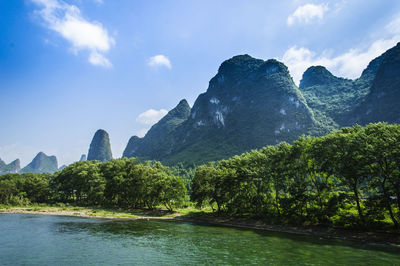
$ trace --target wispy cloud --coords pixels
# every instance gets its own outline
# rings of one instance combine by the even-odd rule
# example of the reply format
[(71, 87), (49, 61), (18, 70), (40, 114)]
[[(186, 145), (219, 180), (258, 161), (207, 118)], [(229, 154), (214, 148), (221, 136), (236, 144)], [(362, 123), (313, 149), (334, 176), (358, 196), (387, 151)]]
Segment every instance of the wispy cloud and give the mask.
[(111, 62), (105, 57), (104, 53), (108, 52), (111, 47), (115, 45), (115, 40), (109, 35), (107, 30), (101, 23), (94, 21), (90, 22), (83, 17), (79, 8), (73, 5), (70, 5), (61, 0), (32, 0), (33, 2), (42, 7), (42, 9), (37, 12), (44, 21), (48, 28), (57, 32), (65, 39), (71, 43), (73, 51), (77, 53), (82, 50), (90, 51), (88, 61), (92, 64), (97, 66), (108, 67), (112, 66)]
[(150, 128), (144, 128), (140, 129), (140, 130), (136, 132), (136, 135), (141, 138), (144, 137)]
[(325, 4), (317, 5), (311, 4), (307, 4), (297, 8), (292, 14), (288, 16), (287, 21), (287, 25), (290, 26), (294, 25), (296, 23), (308, 24), (309, 23), (316, 20), (322, 20), (324, 16), (324, 13), (329, 10), (328, 6)]
[(163, 117), (168, 113), (168, 111), (164, 109), (157, 110), (151, 109), (148, 110), (138, 115), (137, 119), (136, 117), (136, 122), (146, 125), (147, 127), (141, 129), (137, 132), (137, 136), (142, 137), (145, 135), (152, 125), (156, 123)]
[(294, 46), (290, 47), (283, 55), (282, 60), (288, 67), (293, 78), (296, 84), (298, 84), (304, 72), (309, 66), (322, 65), (326, 67), (336, 75), (347, 78), (358, 78), (367, 66), (369, 62), (383, 53), (390, 48), (396, 45), (400, 40), (400, 19), (396, 18), (387, 25), (383, 33), (384, 37), (371, 42), (371, 44), (365, 48), (351, 49), (344, 53), (334, 56), (330, 53), (326, 51), (322, 52), (320, 55), (306, 48)]
[(170, 60), (164, 55), (155, 55), (157, 56), (150, 57), (148, 61), (148, 65), (152, 67), (161, 67), (163, 66), (169, 68), (167, 69), (171, 69), (172, 67)]
[(101, 5), (103, 4), (103, 0), (93, 0), (96, 4)]
[(136, 121), (142, 124), (148, 125), (152, 125), (156, 123), (163, 117), (168, 113), (168, 111), (164, 109), (157, 110), (151, 109), (150, 109), (146, 111), (138, 115), (138, 116), (136, 119)]

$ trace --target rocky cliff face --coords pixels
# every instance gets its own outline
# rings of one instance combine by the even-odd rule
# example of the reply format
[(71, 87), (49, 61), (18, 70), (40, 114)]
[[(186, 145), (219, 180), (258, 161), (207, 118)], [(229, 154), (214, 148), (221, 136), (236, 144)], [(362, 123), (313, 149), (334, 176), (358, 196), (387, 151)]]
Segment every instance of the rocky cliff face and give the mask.
[(97, 160), (101, 162), (104, 162), (112, 159), (112, 155), (110, 142), (108, 133), (105, 131), (101, 129), (99, 129), (95, 134), (90, 145), (89, 151), (88, 153), (87, 160)]
[(58, 170), (58, 166), (57, 159), (55, 156), (48, 156), (42, 152), (39, 152), (32, 161), (32, 162), (23, 168), (20, 172), (21, 173), (53, 173), (57, 171)]
[(21, 170), (20, 165), (20, 161), (21, 160), (17, 159), (12, 162), (8, 164), (7, 164), (3, 161), (0, 158), (0, 175), (2, 175), (12, 173), (17, 173)]
[[(315, 126), (313, 114), (302, 95), (293, 82), (285, 65), (275, 60), (265, 61), (253, 58), (248, 55), (234, 56), (222, 64), (216, 76), (211, 80), (207, 91), (199, 96), (195, 102), (189, 116), (183, 116), (180, 124), (162, 138), (170, 140), (164, 146), (162, 141), (156, 146), (153, 154), (157, 153), (157, 157), (150, 158), (172, 163), (180, 161), (202, 162), (224, 158), (252, 149), (285, 141), (292, 141), (302, 134), (306, 134)], [(132, 137), (124, 154), (127, 157), (140, 155), (136, 152), (130, 153), (134, 147), (139, 147), (142, 140), (136, 137)], [(153, 134), (150, 130), (144, 139)], [(157, 123), (154, 128), (161, 127)], [(187, 106), (184, 113), (188, 114)]]

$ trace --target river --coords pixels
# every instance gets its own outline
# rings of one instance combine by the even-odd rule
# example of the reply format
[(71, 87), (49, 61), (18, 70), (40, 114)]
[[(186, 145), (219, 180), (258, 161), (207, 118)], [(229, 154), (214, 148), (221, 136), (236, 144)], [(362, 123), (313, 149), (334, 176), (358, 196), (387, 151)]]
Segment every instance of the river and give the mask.
[(190, 223), (163, 221), (118, 221), (72, 217), (20, 214), (0, 214), (0, 265), (200, 265), (246, 265), (250, 264), (261, 265), (325, 265), (329, 264), (352, 265), (400, 265), (400, 251), (388, 247), (305, 236), (256, 230), (248, 230), (225, 227), (201, 225)]

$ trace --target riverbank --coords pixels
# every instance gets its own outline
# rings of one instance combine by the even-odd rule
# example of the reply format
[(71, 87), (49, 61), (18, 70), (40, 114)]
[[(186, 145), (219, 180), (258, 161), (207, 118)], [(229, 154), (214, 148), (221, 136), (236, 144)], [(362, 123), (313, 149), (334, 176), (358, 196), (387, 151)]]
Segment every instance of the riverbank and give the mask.
[(165, 220), (197, 223), (209, 225), (226, 226), (246, 229), (265, 230), (269, 231), (325, 238), (345, 240), (361, 242), (369, 244), (385, 245), (400, 249), (400, 233), (396, 232), (372, 232), (350, 229), (332, 228), (321, 226), (298, 226), (276, 225), (266, 224), (259, 220), (255, 220), (244, 218), (238, 218), (215, 216), (208, 210), (203, 211), (193, 208), (187, 208), (178, 210), (172, 213), (162, 209), (152, 210), (132, 210), (128, 211), (124, 210), (104, 209), (69, 206), (22, 206), (16, 207), (4, 206), (0, 206), (0, 213), (19, 214), (49, 215), (64, 216), (71, 216), (87, 218), (96, 218), (116, 220)]
[(95, 208), (72, 206), (47, 206), (43, 205), (23, 206), (0, 206), (0, 213), (19, 214), (51, 215), (60, 216), (71, 216), (87, 218), (97, 218), (119, 220), (127, 220), (148, 219), (167, 220), (171, 220), (177, 216), (181, 216), (181, 213), (177, 212), (171, 213), (164, 210), (130, 210), (130, 211), (115, 209), (107, 209)]

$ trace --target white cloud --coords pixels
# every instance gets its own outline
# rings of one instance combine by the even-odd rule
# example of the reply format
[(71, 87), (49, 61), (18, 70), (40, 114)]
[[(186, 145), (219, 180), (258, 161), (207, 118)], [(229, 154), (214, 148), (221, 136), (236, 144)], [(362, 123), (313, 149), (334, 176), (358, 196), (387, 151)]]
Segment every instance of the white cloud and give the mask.
[(313, 21), (318, 20), (322, 20), (325, 12), (329, 10), (328, 6), (324, 4), (318, 5), (311, 4), (307, 4), (297, 8), (287, 19), (287, 25), (292, 26), (295, 22), (307, 24)]
[(112, 65), (107, 58), (103, 55), (97, 52), (93, 52), (90, 54), (89, 61), (89, 62), (93, 64), (93, 65), (97, 65), (105, 67), (112, 67)]
[(136, 134), (137, 136), (141, 138), (145, 136), (149, 129), (150, 128), (142, 128), (144, 129), (140, 129)]
[(321, 65), (326, 67), (334, 74), (338, 76), (353, 79), (359, 77), (370, 61), (379, 56), (387, 50), (396, 45), (400, 40), (400, 18), (397, 16), (380, 32), (381, 38), (374, 41), (368, 46), (362, 49), (351, 49), (344, 53), (333, 57), (329, 52), (325, 51), (318, 55), (314, 52), (306, 48), (294, 46), (290, 47), (283, 55), (282, 60), (288, 67), (293, 78), (296, 84), (298, 84), (305, 70), (310, 66)]
[(172, 68), (170, 61), (166, 56), (162, 55), (155, 55), (157, 56), (150, 57), (150, 59), (148, 61), (148, 65), (152, 67), (157, 67), (164, 66), (170, 69)]
[(142, 124), (148, 125), (152, 125), (156, 123), (163, 117), (168, 113), (168, 111), (164, 109), (157, 110), (151, 109), (150, 109), (146, 111), (138, 115), (138, 116), (136, 119), (136, 121)]
[(400, 34), (400, 14), (397, 14), (395, 18), (387, 25), (386, 24), (385, 30), (390, 33), (395, 34)]
[(138, 115), (137, 119), (136, 117), (136, 122), (146, 125), (148, 126), (146, 127), (141, 129), (135, 134), (139, 137), (141, 137), (145, 136), (145, 135), (152, 125), (156, 123), (163, 117), (168, 113), (168, 111), (164, 109), (157, 110), (151, 109), (148, 110)]
[(47, 27), (55, 31), (71, 43), (73, 51), (76, 53), (81, 50), (85, 50), (89, 51), (89, 62), (94, 65), (106, 67), (111, 67), (112, 65), (104, 55), (111, 47), (115, 45), (115, 41), (108, 33), (101, 23), (95, 21), (90, 22), (82, 16), (79, 8), (73, 5), (70, 5), (61, 0), (31, 0), (35, 3), (43, 7), (38, 13), (45, 22)]

